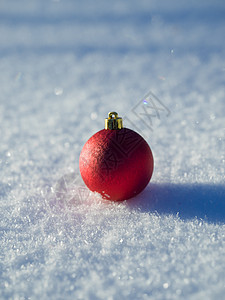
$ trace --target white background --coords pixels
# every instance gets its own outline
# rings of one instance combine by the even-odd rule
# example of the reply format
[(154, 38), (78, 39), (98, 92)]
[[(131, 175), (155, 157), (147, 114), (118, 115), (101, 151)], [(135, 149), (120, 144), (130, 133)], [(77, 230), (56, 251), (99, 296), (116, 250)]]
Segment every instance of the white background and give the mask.
[[(223, 299), (225, 291), (225, 225), (225, 185), (224, 180), (225, 158), (225, 41), (225, 1), (136, 1), (90, 1), (0, 0), (0, 134), (1, 138), (0, 149), (0, 298), (6, 299)], [(144, 192), (135, 198), (121, 203), (106, 202), (85, 188), (79, 175), (78, 161), (80, 152), (87, 139), (104, 126), (104, 119), (109, 111), (117, 111), (122, 116), (133, 120), (132, 108), (141, 100), (148, 91), (152, 91), (171, 112), (168, 117), (165, 111), (161, 111), (159, 120), (153, 116), (151, 130), (143, 122), (137, 121), (139, 133), (144, 134), (152, 149), (155, 161), (155, 169), (151, 182)], [(155, 113), (150, 109), (149, 114)]]

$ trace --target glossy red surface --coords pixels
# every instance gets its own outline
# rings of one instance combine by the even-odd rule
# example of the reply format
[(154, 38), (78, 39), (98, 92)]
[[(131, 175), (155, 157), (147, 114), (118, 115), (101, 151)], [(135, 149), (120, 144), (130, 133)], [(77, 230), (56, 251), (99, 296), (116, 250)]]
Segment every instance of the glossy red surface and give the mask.
[(149, 182), (152, 176), (154, 163), (152, 153), (150, 148), (146, 141), (137, 133), (132, 130), (125, 128), (118, 130), (102, 130), (93, 135), (85, 144), (81, 152), (79, 161), (80, 173), (85, 183), (90, 190), (98, 192), (105, 198), (116, 201), (128, 199), (135, 196), (143, 190)]

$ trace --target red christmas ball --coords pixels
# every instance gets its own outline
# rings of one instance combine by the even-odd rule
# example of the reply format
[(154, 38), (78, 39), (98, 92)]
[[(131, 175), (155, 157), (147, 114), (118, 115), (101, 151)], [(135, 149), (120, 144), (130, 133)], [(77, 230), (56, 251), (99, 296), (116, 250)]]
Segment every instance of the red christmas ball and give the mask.
[[(117, 201), (132, 198), (143, 190), (150, 181), (153, 171), (154, 162), (152, 153), (150, 148), (146, 141), (137, 133), (130, 129), (126, 128), (118, 128), (118, 122), (116, 121), (113, 126), (114, 129), (103, 129), (92, 136), (85, 144), (81, 152), (79, 162), (80, 172), (84, 182), (90, 190), (100, 193), (104, 198)], [(116, 120), (116, 118), (109, 120)]]

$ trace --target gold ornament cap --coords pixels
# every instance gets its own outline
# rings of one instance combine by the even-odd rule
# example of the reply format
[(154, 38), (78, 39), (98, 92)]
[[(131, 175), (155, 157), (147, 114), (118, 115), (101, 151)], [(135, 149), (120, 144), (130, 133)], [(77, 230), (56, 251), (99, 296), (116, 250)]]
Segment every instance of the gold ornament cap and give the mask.
[(105, 127), (106, 131), (108, 129), (113, 130), (122, 129), (123, 127), (123, 122), (121, 117), (118, 117), (118, 113), (116, 112), (109, 112), (108, 114), (108, 118), (105, 119)]

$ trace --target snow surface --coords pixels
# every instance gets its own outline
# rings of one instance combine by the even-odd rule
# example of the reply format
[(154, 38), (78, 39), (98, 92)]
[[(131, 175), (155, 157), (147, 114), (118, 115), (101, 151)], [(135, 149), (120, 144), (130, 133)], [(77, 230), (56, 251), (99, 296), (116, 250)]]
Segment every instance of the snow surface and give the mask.
[[(223, 0), (191, 1), (136, 1), (89, 1), (0, 0), (0, 80), (1, 84), (0, 107), (0, 132), (1, 136), (0, 155), (0, 238), (0, 299), (218, 299), (224, 299), (225, 289), (225, 121), (225, 38), (225, 4)], [(113, 203), (105, 201), (85, 188), (79, 175), (78, 158), (83, 145), (90, 136), (103, 127), (108, 111), (116, 111), (128, 121), (137, 119), (138, 131), (145, 136), (151, 147), (155, 158), (155, 169), (151, 182), (144, 192), (135, 198), (121, 203)], [(140, 122), (141, 113), (134, 114), (134, 107), (140, 104), (135, 110), (143, 108), (142, 98), (150, 90), (170, 112), (161, 109), (159, 119), (152, 117), (152, 124)], [(148, 117), (153, 111), (148, 107)]]

